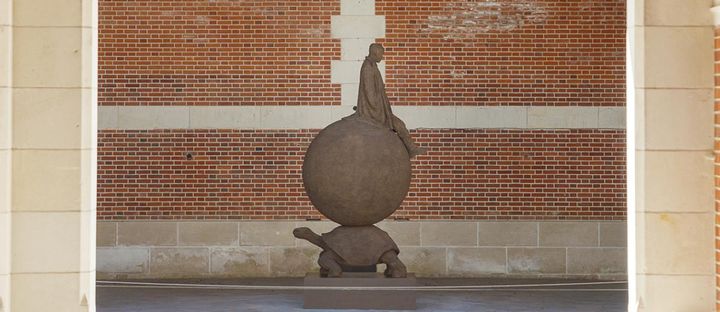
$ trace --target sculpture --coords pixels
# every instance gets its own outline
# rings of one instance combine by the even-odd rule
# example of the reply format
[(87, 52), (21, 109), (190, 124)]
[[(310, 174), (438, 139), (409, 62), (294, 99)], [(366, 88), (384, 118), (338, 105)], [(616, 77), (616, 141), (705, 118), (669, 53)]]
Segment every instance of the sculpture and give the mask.
[(395, 116), (392, 112), (386, 92), (384, 83), (377, 64), (384, 59), (384, 46), (374, 43), (369, 46), (369, 54), (364, 61), (361, 68), (357, 109), (357, 115), (371, 121), (395, 131), (404, 144), (411, 158), (426, 152), (425, 148), (418, 147), (412, 140), (404, 122)]
[(339, 277), (342, 273), (342, 267), (355, 266), (372, 266), (382, 262), (388, 266), (383, 274), (388, 277), (405, 277), (407, 273), (406, 266), (398, 259), (399, 249), (387, 233), (372, 225), (355, 227), (347, 226), (340, 226), (328, 233), (318, 235), (306, 227), (294, 229), (293, 234), (297, 237), (306, 240), (323, 249), (318, 260), (321, 268), (320, 272), (322, 276)]
[(387, 233), (373, 225), (389, 216), (398, 209), (409, 189), (410, 179), (410, 159), (426, 152), (425, 148), (418, 147), (413, 141), (404, 123), (392, 113), (381, 76), (376, 64), (383, 59), (384, 48), (378, 44), (371, 44), (369, 54), (362, 65), (357, 110), (354, 114), (332, 124), (321, 131), (308, 148), (303, 164), (303, 181), (305, 189), (313, 205), (325, 216), (342, 225), (327, 233), (318, 235), (307, 228), (297, 228), (292, 232), (297, 238), (304, 239), (323, 249), (318, 261), (322, 276), (340, 277), (344, 266), (373, 266), (379, 263), (386, 263), (385, 277), (407, 277), (405, 265), (398, 259), (399, 249)]

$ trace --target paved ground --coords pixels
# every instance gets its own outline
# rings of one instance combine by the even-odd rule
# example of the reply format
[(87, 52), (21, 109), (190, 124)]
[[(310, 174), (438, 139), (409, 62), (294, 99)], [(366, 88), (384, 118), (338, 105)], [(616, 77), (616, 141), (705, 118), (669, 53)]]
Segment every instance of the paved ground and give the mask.
[[(627, 292), (625, 284), (614, 285), (568, 286), (529, 288), (496, 289), (477, 291), (426, 291), (418, 292), (417, 311), (487, 311), (528, 312), (532, 311), (573, 312), (603, 312), (626, 311)], [(97, 286), (97, 312), (128, 312), (132, 311), (153, 312), (228, 312), (241, 311), (245, 312), (326, 311), (331, 310), (302, 310), (302, 291), (292, 290), (240, 290), (218, 289), (174, 289)], [(588, 281), (469, 279), (423, 279), (419, 282), (424, 285), (479, 285), (526, 284), (580, 282)], [(245, 285), (302, 285), (302, 279), (253, 279), (251, 280), (223, 280), (157, 281), (157, 282)]]

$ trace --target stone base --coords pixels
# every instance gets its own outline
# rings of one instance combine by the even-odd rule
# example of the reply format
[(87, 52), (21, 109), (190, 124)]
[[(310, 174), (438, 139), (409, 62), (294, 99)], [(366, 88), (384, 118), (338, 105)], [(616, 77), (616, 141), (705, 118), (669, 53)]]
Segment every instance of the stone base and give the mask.
[[(309, 309), (369, 309), (392, 310), (416, 310), (416, 291), (412, 290), (349, 290), (333, 289), (323, 290), (304, 290), (304, 308)], [(304, 286), (339, 287), (416, 287), (417, 283), (414, 274), (409, 273), (407, 278), (387, 278), (379, 273), (360, 273), (344, 272), (341, 278), (322, 278), (316, 273), (308, 273), (304, 280)]]

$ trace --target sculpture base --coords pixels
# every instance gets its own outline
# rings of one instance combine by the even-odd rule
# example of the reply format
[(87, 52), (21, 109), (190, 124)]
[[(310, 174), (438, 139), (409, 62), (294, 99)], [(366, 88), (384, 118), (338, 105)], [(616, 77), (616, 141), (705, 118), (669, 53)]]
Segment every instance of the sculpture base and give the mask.
[[(309, 309), (368, 309), (391, 310), (416, 310), (416, 291), (412, 290), (352, 290), (330, 289), (319, 289), (317, 290), (304, 290), (304, 308)], [(386, 278), (380, 273), (356, 273), (344, 272), (341, 278), (323, 278), (317, 273), (308, 273), (304, 280), (304, 286), (327, 287), (417, 287), (415, 275), (408, 272), (407, 278)]]

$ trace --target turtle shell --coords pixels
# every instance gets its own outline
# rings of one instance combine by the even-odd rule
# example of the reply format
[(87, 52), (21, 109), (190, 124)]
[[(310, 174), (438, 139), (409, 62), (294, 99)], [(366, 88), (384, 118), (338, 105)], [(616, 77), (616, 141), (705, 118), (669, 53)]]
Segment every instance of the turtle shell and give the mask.
[(368, 226), (340, 226), (327, 233), (322, 234), (322, 238), (326, 245), (340, 257), (349, 265), (356, 266), (367, 266), (379, 263), (380, 257), (387, 251), (393, 250), (399, 253), (399, 248), (387, 233), (373, 225)]

